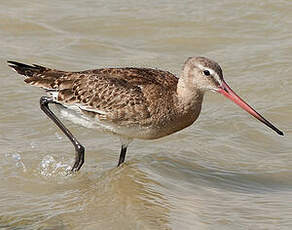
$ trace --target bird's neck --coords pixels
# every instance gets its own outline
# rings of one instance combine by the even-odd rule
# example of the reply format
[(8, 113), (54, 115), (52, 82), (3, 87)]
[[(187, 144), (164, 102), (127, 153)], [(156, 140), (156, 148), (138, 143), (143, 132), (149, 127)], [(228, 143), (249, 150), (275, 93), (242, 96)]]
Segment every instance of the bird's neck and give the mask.
[(177, 87), (177, 95), (179, 106), (180, 107), (184, 109), (184, 112), (200, 112), (201, 108), (202, 100), (203, 100), (204, 92), (199, 90), (199, 89), (193, 87), (189, 87), (190, 85), (191, 84), (186, 84), (183, 78), (181, 77), (178, 82)]
[(184, 83), (182, 78), (180, 78), (177, 87), (175, 104), (176, 104), (175, 109), (179, 122), (177, 122), (178, 126), (177, 129), (179, 130), (189, 126), (190, 125), (197, 119), (200, 113), (204, 93), (200, 91), (195, 88), (191, 89)]

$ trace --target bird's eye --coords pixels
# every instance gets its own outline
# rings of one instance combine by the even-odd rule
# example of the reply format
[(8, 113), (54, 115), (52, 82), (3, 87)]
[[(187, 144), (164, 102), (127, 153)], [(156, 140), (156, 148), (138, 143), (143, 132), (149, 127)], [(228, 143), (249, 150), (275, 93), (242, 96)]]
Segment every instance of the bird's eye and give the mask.
[(209, 74), (211, 73), (207, 70), (204, 70), (203, 73), (207, 76), (211, 75)]

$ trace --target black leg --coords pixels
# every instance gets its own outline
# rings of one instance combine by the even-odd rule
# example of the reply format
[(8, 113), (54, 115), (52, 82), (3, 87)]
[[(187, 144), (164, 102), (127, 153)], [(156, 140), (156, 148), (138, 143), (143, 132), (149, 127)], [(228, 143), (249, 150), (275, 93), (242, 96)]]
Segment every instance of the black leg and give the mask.
[(64, 125), (56, 116), (50, 109), (48, 105), (50, 103), (54, 103), (53, 99), (49, 97), (45, 96), (42, 96), (40, 99), (40, 106), (41, 108), (48, 117), (56, 124), (69, 139), (71, 141), (75, 148), (75, 162), (71, 170), (72, 171), (74, 172), (79, 170), (82, 166), (84, 162), (84, 153), (85, 149), (78, 141), (73, 135)]
[(122, 164), (125, 160), (125, 158), (127, 149), (127, 145), (122, 145), (121, 148), (119, 161), (117, 167), (121, 166), (119, 165)]

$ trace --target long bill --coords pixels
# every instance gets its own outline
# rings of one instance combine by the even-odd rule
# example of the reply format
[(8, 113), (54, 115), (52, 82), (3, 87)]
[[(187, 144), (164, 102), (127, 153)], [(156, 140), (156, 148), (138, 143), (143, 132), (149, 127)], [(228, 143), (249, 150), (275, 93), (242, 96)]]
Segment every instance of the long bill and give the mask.
[(272, 129), (280, 135), (284, 135), (285, 134), (273, 125), (261, 115), (257, 112), (242, 99), (231, 89), (223, 79), (220, 80), (222, 80), (222, 84), (220, 89), (217, 90), (217, 93), (218, 92), (231, 100), (238, 105), (243, 109), (249, 113), (263, 123)]

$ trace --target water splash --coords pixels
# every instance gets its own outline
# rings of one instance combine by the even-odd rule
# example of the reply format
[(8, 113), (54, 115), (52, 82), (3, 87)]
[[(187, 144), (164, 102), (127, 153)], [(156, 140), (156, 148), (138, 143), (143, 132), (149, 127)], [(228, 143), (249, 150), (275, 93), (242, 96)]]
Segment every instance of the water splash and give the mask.
[(40, 164), (40, 174), (44, 176), (49, 177), (56, 175), (60, 175), (65, 176), (70, 172), (71, 167), (69, 164), (61, 162), (59, 162), (51, 155), (46, 155), (42, 160)]
[(22, 161), (21, 155), (18, 153), (6, 153), (5, 156), (6, 161), (10, 164), (14, 165), (18, 168), (22, 170), (24, 172), (26, 172), (27, 171), (25, 166), (23, 162)]
[(64, 137), (57, 132), (55, 132), (55, 136), (56, 136), (58, 140), (62, 140), (63, 138)]
[(32, 141), (30, 144), (30, 145), (33, 150), (36, 146), (36, 143)]

